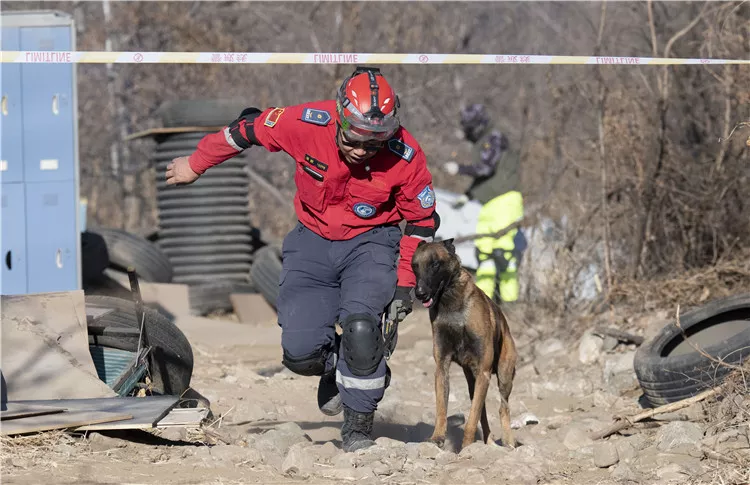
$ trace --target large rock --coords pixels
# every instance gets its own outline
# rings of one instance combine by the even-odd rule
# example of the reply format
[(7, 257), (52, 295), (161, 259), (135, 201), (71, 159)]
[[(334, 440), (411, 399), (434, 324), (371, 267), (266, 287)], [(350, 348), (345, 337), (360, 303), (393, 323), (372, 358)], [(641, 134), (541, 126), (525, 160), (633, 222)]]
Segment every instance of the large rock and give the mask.
[(485, 444), (482, 442), (475, 442), (460, 451), (459, 458), (464, 459), (470, 459), (473, 464), (484, 466), (497, 460), (510, 453), (510, 449), (493, 444)]
[(624, 463), (620, 463), (614, 467), (611, 475), (613, 479), (623, 482), (638, 482), (638, 475), (636, 475), (630, 466)]
[(595, 465), (600, 468), (607, 468), (616, 464), (619, 460), (618, 452), (614, 443), (607, 441), (605, 442), (595, 444), (593, 448), (594, 462)]
[(660, 428), (655, 438), (658, 450), (673, 453), (687, 453), (696, 447), (696, 444), (700, 443), (703, 438), (704, 431), (702, 426), (696, 423), (676, 421), (665, 425)]
[(438, 446), (431, 442), (421, 442), (416, 446), (417, 454), (418, 458), (423, 459), (434, 459), (443, 451)]
[(629, 351), (627, 352), (613, 355), (605, 361), (602, 376), (605, 387), (610, 393), (618, 394), (621, 392), (638, 386), (638, 384), (634, 369), (634, 361), (635, 351)]
[(589, 331), (587, 331), (582, 337), (579, 343), (578, 350), (578, 360), (583, 364), (590, 364), (594, 363), (598, 360), (602, 350), (603, 339)]
[(314, 452), (307, 443), (296, 443), (290, 447), (289, 451), (281, 466), (281, 472), (285, 475), (293, 477), (305, 478), (311, 475), (314, 471), (314, 466), (316, 459)]
[(618, 459), (623, 462), (628, 463), (637, 457), (637, 451), (634, 445), (631, 441), (625, 440), (619, 440), (614, 443), (616, 448)]
[(263, 458), (263, 462), (276, 468), (281, 469), (286, 456), (292, 446), (297, 443), (312, 443), (311, 438), (295, 423), (289, 422), (280, 425), (258, 436), (254, 436), (252, 440), (249, 440), (249, 445), (259, 450)]

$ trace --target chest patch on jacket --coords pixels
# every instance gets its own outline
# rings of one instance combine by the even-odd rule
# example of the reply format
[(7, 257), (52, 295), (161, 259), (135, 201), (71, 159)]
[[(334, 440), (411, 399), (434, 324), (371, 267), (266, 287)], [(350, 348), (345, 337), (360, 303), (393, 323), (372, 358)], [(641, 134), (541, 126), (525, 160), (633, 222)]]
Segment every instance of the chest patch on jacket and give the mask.
[(307, 154), (305, 154), (305, 161), (309, 163), (317, 168), (322, 171), (327, 171), (328, 167), (328, 165), (318, 160)]
[(402, 158), (410, 163), (414, 155), (414, 149), (407, 144), (400, 140), (394, 139), (388, 140), (388, 146), (391, 151)]
[(352, 208), (356, 215), (360, 217), (365, 219), (370, 218), (375, 215), (376, 211), (375, 207), (367, 203), (361, 202), (357, 202), (359, 203), (354, 204)]
[(301, 120), (305, 122), (323, 126), (327, 125), (331, 121), (331, 116), (329, 112), (324, 110), (309, 108), (305, 108), (302, 112), (301, 116)]

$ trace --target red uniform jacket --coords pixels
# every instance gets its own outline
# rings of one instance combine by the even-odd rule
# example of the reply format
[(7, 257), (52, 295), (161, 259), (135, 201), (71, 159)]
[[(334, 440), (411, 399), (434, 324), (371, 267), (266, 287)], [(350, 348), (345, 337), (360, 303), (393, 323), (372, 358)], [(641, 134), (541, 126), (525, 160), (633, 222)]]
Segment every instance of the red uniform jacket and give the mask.
[[(295, 181), (297, 189), (294, 200), (296, 214), (301, 223), (321, 236), (330, 240), (347, 240), (380, 225), (396, 225), (402, 220), (407, 220), (407, 228), (401, 241), (398, 271), (398, 286), (412, 287), (416, 284), (411, 265), (412, 256), (420, 239), (431, 239), (436, 224), (433, 216), (435, 201), (431, 174), (427, 168), (425, 155), (412, 135), (402, 126), (375, 157), (360, 165), (347, 164), (340, 153), (336, 141), (336, 112), (334, 99), (278, 108), (268, 108), (251, 121), (256, 141), (271, 152), (284, 151), (296, 161)], [(223, 130), (204, 137), (189, 160), (192, 170), (201, 175), (205, 170), (238, 154), (244, 148), (236, 142), (237, 133), (241, 134), (246, 147), (250, 145), (245, 129), (238, 129), (236, 122)]]

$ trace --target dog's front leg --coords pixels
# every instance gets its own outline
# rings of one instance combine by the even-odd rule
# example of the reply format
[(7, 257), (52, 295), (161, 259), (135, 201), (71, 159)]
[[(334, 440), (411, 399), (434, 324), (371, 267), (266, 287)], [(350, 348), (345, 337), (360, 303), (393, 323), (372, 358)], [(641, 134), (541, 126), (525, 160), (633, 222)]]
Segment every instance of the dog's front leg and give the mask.
[(484, 410), (485, 401), (490, 379), (490, 371), (481, 370), (475, 374), (475, 380), (474, 393), (472, 401), (470, 413), (464, 429), (462, 448), (466, 447), (474, 442), (477, 429), (478, 422), (481, 414)]
[(430, 440), (437, 445), (442, 448), (444, 444), (447, 431), (447, 409), (449, 394), (449, 389), (448, 368), (451, 362), (449, 357), (441, 354), (437, 348), (434, 351), (435, 362), (436, 360), (435, 379), (436, 407), (435, 428)]

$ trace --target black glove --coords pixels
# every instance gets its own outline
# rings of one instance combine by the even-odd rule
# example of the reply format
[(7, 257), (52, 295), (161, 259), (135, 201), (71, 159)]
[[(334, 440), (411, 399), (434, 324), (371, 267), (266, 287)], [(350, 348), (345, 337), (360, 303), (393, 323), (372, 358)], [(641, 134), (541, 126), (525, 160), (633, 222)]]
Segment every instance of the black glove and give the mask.
[(383, 332), (385, 342), (386, 358), (389, 358), (395, 349), (397, 341), (397, 336), (398, 324), (405, 319), (412, 310), (411, 287), (398, 286), (393, 299), (386, 310)]
[(390, 320), (403, 321), (407, 315), (411, 313), (412, 309), (411, 287), (397, 286), (394, 297), (388, 308), (386, 320)]

